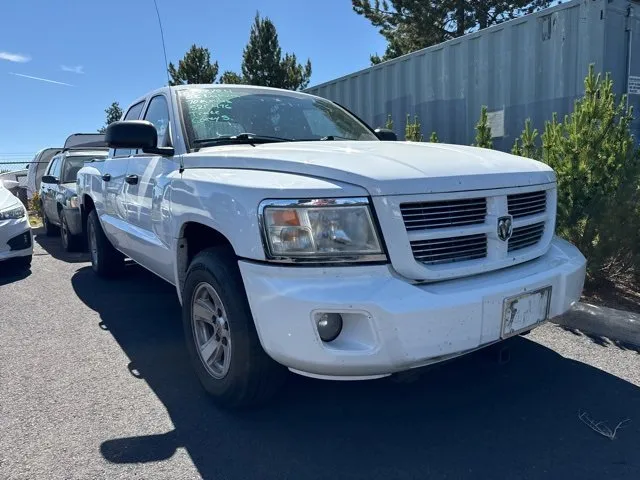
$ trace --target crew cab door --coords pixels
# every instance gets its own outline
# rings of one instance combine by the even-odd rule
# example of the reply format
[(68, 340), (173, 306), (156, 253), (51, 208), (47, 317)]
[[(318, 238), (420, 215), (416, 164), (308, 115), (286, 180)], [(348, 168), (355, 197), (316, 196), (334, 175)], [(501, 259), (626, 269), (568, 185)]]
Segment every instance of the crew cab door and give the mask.
[[(125, 193), (125, 178), (130, 157), (136, 151), (129, 149), (115, 149), (110, 151), (110, 155), (105, 162), (102, 172), (103, 212), (99, 212), (102, 226), (114, 247), (122, 252), (127, 253), (128, 228)], [(145, 102), (142, 101), (130, 107), (123, 120), (137, 120), (141, 113)]]
[[(144, 265), (150, 270), (170, 282), (174, 281), (174, 276), (170, 242), (172, 238), (169, 226), (170, 219), (169, 202), (170, 190), (167, 189), (170, 173), (179, 170), (179, 157), (164, 157), (159, 155), (145, 154), (140, 151), (129, 159), (125, 183), (127, 210), (127, 221), (129, 225), (129, 234), (127, 254), (134, 260)], [(144, 114), (143, 119), (152, 123), (158, 131), (158, 147), (170, 146), (170, 118), (167, 98), (160, 94), (151, 98)]]
[[(57, 184), (49, 184), (41, 183), (41, 197), (44, 213), (50, 221), (57, 223), (57, 211), (56, 204)], [(62, 156), (57, 156), (52, 159), (45, 174), (60, 179), (60, 175), (62, 159)]]

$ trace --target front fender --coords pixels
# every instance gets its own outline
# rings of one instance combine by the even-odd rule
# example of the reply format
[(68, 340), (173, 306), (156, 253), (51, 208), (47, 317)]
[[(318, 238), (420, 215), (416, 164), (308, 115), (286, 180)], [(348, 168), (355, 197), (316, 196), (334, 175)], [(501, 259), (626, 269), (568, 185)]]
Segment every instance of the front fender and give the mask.
[(180, 238), (184, 225), (189, 222), (197, 222), (216, 230), (227, 238), (239, 257), (257, 260), (265, 260), (258, 218), (258, 207), (261, 201), (269, 199), (320, 198), (360, 196), (368, 196), (366, 190), (360, 187), (335, 181), (288, 173), (253, 170), (202, 168), (185, 170), (180, 178), (176, 178), (171, 184), (171, 213), (174, 220), (175, 238)]

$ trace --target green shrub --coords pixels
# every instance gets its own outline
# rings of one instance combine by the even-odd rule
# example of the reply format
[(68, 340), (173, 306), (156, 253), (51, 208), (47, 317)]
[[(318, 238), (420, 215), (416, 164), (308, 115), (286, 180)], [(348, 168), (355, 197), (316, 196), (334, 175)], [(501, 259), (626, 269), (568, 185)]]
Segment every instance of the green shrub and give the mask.
[(434, 130), (431, 135), (429, 141), (429, 142), (434, 143), (439, 143), (439, 140), (436, 132)]
[(40, 196), (38, 192), (35, 192), (32, 197), (29, 201), (28, 210), (34, 214), (40, 217), (42, 217), (42, 208)]
[[(575, 102), (574, 111), (560, 123), (555, 114), (551, 121), (547, 122), (542, 137), (542, 151), (539, 157), (556, 171), (558, 178), (558, 208), (557, 233), (576, 245), (588, 259), (589, 280), (596, 282), (638, 272), (640, 261), (640, 208), (639, 204), (640, 164), (638, 152), (630, 128), (633, 113), (626, 105), (625, 96), (618, 102), (613, 91), (613, 83), (608, 73), (603, 80), (590, 66), (588, 75), (585, 80), (585, 96)], [(520, 148), (525, 148), (524, 141)]]
[(409, 113), (407, 114), (407, 118), (405, 130), (405, 140), (413, 142), (422, 142), (424, 139), (421, 133), (421, 124), (419, 123), (417, 115), (414, 116), (414, 120), (415, 121), (411, 122)]
[(481, 110), (481, 115), (479, 120), (475, 127), (476, 131), (476, 140), (474, 146), (485, 148), (493, 148), (491, 129), (488, 123), (487, 107), (483, 106)]
[(512, 154), (534, 159), (539, 159), (539, 148), (535, 145), (539, 134), (537, 129), (532, 129), (531, 119), (527, 119), (525, 122), (525, 127), (520, 136), (516, 139), (512, 150)]
[(393, 120), (391, 114), (388, 114), (387, 119), (385, 124), (385, 128), (389, 130), (393, 130), (394, 125)]

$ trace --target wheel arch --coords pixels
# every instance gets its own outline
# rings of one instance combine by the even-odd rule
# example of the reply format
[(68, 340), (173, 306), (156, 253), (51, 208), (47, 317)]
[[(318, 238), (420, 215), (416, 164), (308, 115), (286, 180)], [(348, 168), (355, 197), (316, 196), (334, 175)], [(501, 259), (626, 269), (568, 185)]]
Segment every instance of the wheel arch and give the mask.
[(176, 285), (180, 301), (182, 302), (182, 293), (186, 278), (186, 274), (190, 264), (194, 257), (200, 252), (208, 248), (219, 246), (227, 246), (231, 248), (235, 256), (236, 252), (228, 236), (216, 228), (196, 220), (191, 220), (183, 223), (180, 228), (178, 235), (176, 247), (175, 269)]

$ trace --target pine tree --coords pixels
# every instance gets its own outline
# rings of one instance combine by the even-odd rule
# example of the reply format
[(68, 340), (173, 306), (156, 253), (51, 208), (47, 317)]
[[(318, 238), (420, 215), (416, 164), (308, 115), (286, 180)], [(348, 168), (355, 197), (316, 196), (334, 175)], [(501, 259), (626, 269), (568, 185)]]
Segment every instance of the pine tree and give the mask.
[(416, 114), (412, 123), (409, 113), (407, 116), (405, 131), (405, 140), (413, 142), (422, 142), (424, 139), (421, 133), (421, 125)]
[(525, 127), (520, 136), (516, 139), (512, 150), (512, 154), (534, 159), (538, 159), (539, 155), (539, 150), (536, 145), (536, 141), (539, 134), (537, 129), (532, 128), (532, 123), (530, 118), (525, 121)]
[(474, 146), (491, 149), (493, 146), (491, 129), (488, 122), (488, 118), (487, 107), (483, 106), (481, 110), (481, 115), (479, 120), (476, 126), (476, 140)]
[(592, 65), (585, 80), (585, 95), (574, 103), (574, 111), (560, 123), (556, 116), (546, 124), (542, 139), (542, 159), (555, 170), (558, 180), (558, 233), (576, 245), (588, 259), (587, 265), (590, 280), (597, 282), (633, 272), (637, 275), (640, 270), (640, 156), (630, 128), (633, 117), (631, 108), (627, 108), (625, 96), (619, 102), (613, 90), (613, 82), (608, 74), (603, 78), (595, 73)]
[(238, 74), (232, 71), (225, 71), (220, 77), (218, 83), (223, 84), (243, 84), (243, 78)]
[(194, 44), (179, 63), (177, 70), (173, 63), (169, 63), (168, 69), (171, 79), (169, 83), (173, 86), (187, 84), (207, 84), (214, 83), (217, 76), (219, 67), (217, 61), (211, 64), (211, 55), (209, 49), (204, 47), (199, 47)]
[(391, 114), (387, 114), (387, 119), (385, 123), (385, 129), (392, 130), (393, 130), (394, 124)]
[(120, 120), (123, 114), (123, 111), (118, 102), (114, 101), (111, 105), (104, 110), (106, 115), (106, 121), (104, 126), (98, 130), (100, 134), (106, 132), (106, 127), (112, 123)]
[(298, 63), (296, 56), (288, 53), (283, 57), (275, 26), (269, 18), (263, 18), (257, 13), (251, 29), (249, 40), (243, 52), (242, 73), (243, 80), (246, 84), (298, 90), (305, 88), (309, 82), (311, 74), (311, 64), (308, 59), (305, 66)]
[(384, 56), (372, 55), (370, 61), (374, 64), (400, 56), (483, 28), (545, 8), (554, 2), (550, 0), (352, 0), (353, 11), (369, 20), (387, 40), (387, 48)]

